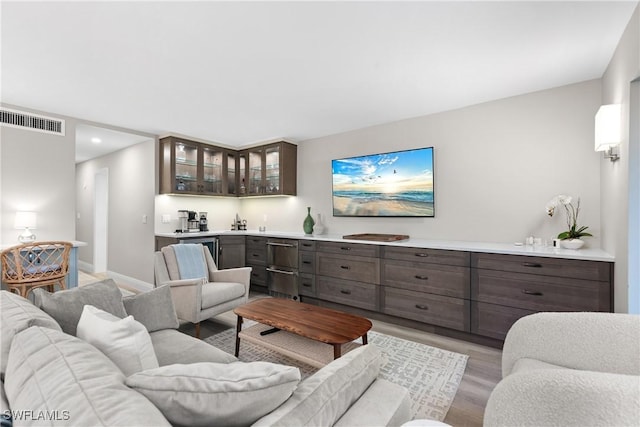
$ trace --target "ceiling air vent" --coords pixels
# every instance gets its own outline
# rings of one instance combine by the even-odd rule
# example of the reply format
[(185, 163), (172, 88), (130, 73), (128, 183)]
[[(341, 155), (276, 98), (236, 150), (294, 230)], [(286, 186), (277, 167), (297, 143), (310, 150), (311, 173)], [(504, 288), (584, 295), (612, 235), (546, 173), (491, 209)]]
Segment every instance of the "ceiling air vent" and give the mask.
[(64, 136), (65, 134), (65, 121), (63, 120), (40, 115), (13, 110), (5, 108), (0, 108), (0, 125), (53, 134)]

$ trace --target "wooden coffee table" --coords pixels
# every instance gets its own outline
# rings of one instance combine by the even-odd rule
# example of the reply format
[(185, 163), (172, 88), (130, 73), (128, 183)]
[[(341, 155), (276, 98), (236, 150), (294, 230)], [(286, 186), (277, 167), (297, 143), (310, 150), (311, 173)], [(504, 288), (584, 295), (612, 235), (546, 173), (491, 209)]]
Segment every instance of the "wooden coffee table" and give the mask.
[(236, 335), (235, 356), (239, 355), (240, 336), (243, 320), (245, 318), (305, 337), (314, 340), (332, 345), (334, 349), (334, 359), (339, 358), (342, 352), (342, 345), (362, 337), (363, 345), (367, 344), (367, 333), (373, 325), (368, 319), (343, 312), (312, 305), (279, 298), (263, 298), (248, 303), (234, 309), (234, 313), (238, 316), (237, 321)]

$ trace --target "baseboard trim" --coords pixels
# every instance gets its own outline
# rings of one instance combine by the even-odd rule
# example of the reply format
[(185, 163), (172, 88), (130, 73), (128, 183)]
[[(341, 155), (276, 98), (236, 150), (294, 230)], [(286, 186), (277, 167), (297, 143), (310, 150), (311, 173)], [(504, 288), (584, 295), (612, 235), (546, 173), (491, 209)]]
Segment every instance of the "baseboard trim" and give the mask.
[(93, 264), (91, 264), (87, 262), (79, 260), (77, 262), (78, 269), (89, 273), (93, 273)]
[[(112, 271), (108, 271), (100, 274), (106, 274), (107, 277), (111, 278), (119, 284), (123, 285), (132, 289), (139, 292), (146, 292), (151, 290), (155, 287), (153, 284), (131, 277)], [(95, 274), (93, 264), (83, 261), (78, 260), (78, 269), (87, 272), (91, 274)]]
[(150, 283), (145, 282), (141, 280), (137, 279), (111, 271), (107, 271), (107, 275), (113, 279), (117, 282), (130, 287), (140, 292), (146, 292), (152, 290), (154, 286)]

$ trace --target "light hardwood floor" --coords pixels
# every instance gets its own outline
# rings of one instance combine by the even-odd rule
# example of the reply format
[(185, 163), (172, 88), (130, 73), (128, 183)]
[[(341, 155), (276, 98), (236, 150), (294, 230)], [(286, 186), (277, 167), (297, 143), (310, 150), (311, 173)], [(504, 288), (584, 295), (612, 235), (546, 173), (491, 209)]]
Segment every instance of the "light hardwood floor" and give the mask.
[[(486, 403), (491, 392), (501, 378), (501, 360), (502, 352), (497, 349), (434, 334), (373, 319), (373, 330), (377, 332), (468, 355), (469, 357), (465, 372), (453, 403), (444, 421), (453, 426), (481, 426)], [(201, 338), (206, 338), (229, 328), (235, 327), (237, 317), (230, 311), (201, 323)], [(179, 329), (183, 332), (194, 336), (195, 330), (194, 325), (185, 322)], [(80, 272), (80, 285), (97, 280), (90, 275)], [(252, 298), (262, 296), (262, 294), (252, 295)], [(99, 279), (104, 278), (98, 274)], [(126, 287), (120, 287), (129, 291)]]
[[(373, 320), (373, 331), (468, 355), (469, 357), (464, 375), (453, 403), (444, 421), (453, 426), (481, 426), (486, 403), (491, 392), (501, 378), (501, 351), (497, 349), (425, 332), (381, 321)], [(201, 337), (205, 338), (220, 332), (231, 327), (235, 327), (236, 316), (230, 311), (201, 323)], [(195, 334), (195, 328), (190, 324), (183, 324), (180, 330), (191, 335)]]

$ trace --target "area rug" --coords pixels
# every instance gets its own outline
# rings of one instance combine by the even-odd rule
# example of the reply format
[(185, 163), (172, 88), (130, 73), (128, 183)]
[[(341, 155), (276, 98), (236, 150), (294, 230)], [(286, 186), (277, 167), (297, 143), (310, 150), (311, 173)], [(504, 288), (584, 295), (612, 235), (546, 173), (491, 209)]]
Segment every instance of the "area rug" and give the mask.
[[(423, 418), (443, 421), (453, 401), (466, 367), (468, 356), (391, 336), (370, 331), (368, 335), (369, 342), (381, 349), (386, 362), (382, 368), (380, 377), (409, 389), (412, 402), (413, 418)], [(262, 345), (255, 344), (242, 338), (239, 357), (240, 361), (266, 361), (299, 367), (303, 379), (318, 371), (315, 367)], [(206, 342), (233, 355), (235, 347), (235, 329), (229, 329), (203, 340)], [(327, 348), (332, 353), (332, 346), (321, 344)], [(355, 348), (358, 344), (354, 343), (346, 349)], [(281, 331), (271, 335), (289, 334)]]

